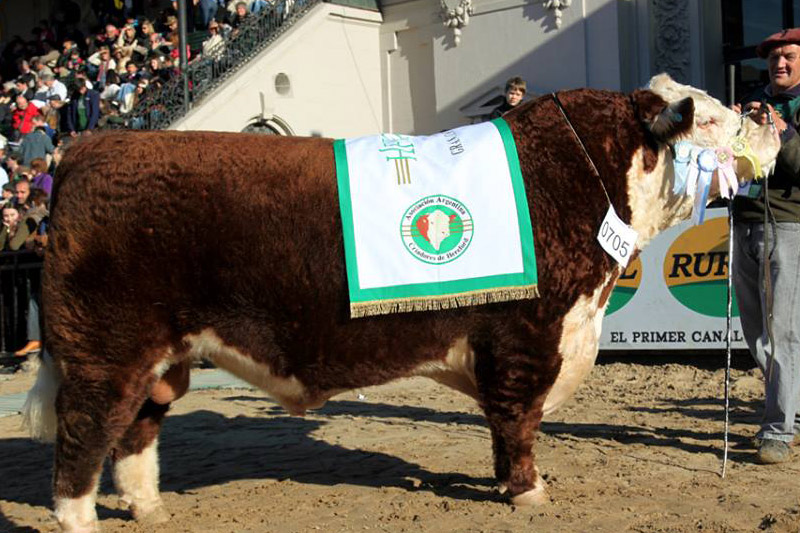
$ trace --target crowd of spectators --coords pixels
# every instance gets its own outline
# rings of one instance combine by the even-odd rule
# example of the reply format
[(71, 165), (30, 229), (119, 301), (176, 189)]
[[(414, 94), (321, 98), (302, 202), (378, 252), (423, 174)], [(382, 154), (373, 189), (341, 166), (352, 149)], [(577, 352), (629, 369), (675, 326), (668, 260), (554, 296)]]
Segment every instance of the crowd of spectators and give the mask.
[[(180, 71), (177, 1), (153, 0), (95, 1), (89, 18), (96, 24), (82, 29), (81, 21), (87, 19), (72, 0), (62, 0), (51, 20), (42, 20), (31, 32), (28, 41), (16, 35), (7, 43), (0, 54), (0, 133), (15, 146), (42, 125), (33, 125), (38, 116), (43, 118), (47, 135), (54, 144), (62, 136), (77, 136), (103, 126), (106, 122), (127, 125), (126, 118), (140, 101), (155, 93)], [(187, 31), (203, 39), (194, 38), (195, 47), (186, 46), (190, 61), (218, 61), (224, 53), (227, 41), (236, 37), (241, 25), (255, 14), (271, 5), (267, 0), (187, 0)]]
[[(28, 249), (42, 254), (47, 242), (48, 202), (62, 147), (74, 137), (86, 135), (110, 121), (127, 125), (127, 117), (140, 101), (153, 94), (180, 71), (177, 2), (169, 0), (96, 0), (92, 2), (92, 13), (84, 14), (73, 0), (58, 0), (51, 19), (42, 21), (31, 30), (29, 39), (13, 36), (0, 53), (0, 172), (2, 225), (0, 229), (0, 253)], [(271, 5), (265, 0), (187, 0), (187, 32), (203, 32), (195, 51), (186, 46), (190, 60), (214, 63), (223, 56), (227, 42), (236, 38), (243, 24), (256, 13)], [(23, 355), (39, 349), (38, 328), (38, 271), (30, 270), (37, 278), (28, 280), (29, 297), (27, 337), (28, 344), (16, 354)], [(95, 20), (93, 27), (83, 27), (84, 20)], [(4, 293), (11, 289), (10, 283), (1, 283)], [(8, 323), (0, 326), (6, 332)], [(5, 322), (9, 313), (2, 313)]]

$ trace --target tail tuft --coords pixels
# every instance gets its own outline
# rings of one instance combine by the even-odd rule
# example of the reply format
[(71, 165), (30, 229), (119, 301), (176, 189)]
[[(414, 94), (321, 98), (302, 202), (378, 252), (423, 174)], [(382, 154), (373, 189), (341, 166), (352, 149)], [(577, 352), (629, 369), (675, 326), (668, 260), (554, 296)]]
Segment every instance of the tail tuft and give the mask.
[(23, 428), (29, 431), (32, 439), (47, 442), (55, 441), (57, 425), (57, 420), (55, 406), (56, 397), (59, 386), (59, 378), (53, 359), (48, 353), (44, 352), (35, 384), (28, 393), (26, 401), (23, 407)]

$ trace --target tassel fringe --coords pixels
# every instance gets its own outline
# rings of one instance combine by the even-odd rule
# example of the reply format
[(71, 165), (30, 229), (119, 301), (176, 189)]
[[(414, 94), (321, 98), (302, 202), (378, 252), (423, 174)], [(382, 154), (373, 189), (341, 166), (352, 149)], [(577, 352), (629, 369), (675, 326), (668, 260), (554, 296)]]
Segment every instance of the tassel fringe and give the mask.
[(350, 304), (351, 318), (358, 318), (396, 313), (401, 313), (417, 311), (430, 311), (441, 310), (516, 300), (539, 298), (538, 285), (518, 287), (509, 287), (489, 289), (437, 296), (416, 297), (359, 302)]

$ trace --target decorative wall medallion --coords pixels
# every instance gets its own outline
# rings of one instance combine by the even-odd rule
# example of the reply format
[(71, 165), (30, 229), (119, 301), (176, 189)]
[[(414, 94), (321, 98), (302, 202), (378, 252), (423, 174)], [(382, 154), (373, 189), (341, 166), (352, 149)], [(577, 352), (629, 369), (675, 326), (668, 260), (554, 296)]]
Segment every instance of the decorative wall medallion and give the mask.
[(440, 0), (441, 6), (441, 16), (445, 27), (452, 29), (455, 45), (458, 46), (461, 41), (461, 30), (469, 24), (469, 18), (473, 13), (473, 9), (472, 0), (460, 0), (456, 7), (450, 8), (445, 0)]

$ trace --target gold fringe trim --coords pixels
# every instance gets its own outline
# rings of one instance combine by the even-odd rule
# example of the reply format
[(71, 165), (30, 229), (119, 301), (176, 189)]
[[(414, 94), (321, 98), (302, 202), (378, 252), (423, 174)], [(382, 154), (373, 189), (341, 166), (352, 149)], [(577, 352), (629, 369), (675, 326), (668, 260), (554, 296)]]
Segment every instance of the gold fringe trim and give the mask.
[(414, 297), (370, 301), (370, 302), (350, 303), (351, 318), (360, 318), (370, 316), (418, 311), (425, 311), (451, 309), (463, 307), (525, 299), (539, 298), (538, 285), (523, 286), (495, 288), (436, 296)]

